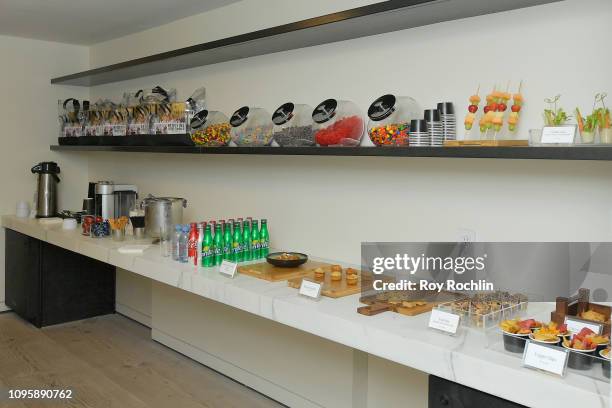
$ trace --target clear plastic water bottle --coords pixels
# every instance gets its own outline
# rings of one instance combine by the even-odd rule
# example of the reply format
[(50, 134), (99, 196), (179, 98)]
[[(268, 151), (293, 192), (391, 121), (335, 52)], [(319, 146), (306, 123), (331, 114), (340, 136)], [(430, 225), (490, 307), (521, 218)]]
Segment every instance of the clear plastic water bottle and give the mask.
[(172, 259), (176, 261), (179, 261), (179, 245), (180, 237), (182, 233), (182, 225), (178, 224), (175, 226), (175, 230), (172, 239)]
[(179, 244), (179, 261), (182, 263), (187, 263), (189, 259), (188, 256), (188, 246), (190, 226), (187, 225), (182, 226), (182, 231), (180, 235)]

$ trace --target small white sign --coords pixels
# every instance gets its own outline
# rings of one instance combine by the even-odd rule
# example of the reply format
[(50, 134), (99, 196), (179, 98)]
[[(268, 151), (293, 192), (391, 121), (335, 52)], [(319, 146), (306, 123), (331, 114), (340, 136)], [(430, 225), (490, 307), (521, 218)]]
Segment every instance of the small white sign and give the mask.
[(224, 260), (220, 266), (219, 271), (222, 274), (227, 276), (231, 278), (234, 278), (236, 274), (237, 270), (237, 263), (232, 262), (225, 260)]
[(603, 332), (603, 325), (598, 323), (590, 322), (574, 317), (570, 317), (566, 316), (565, 319), (565, 323), (568, 329), (572, 334), (576, 334), (580, 332), (583, 328), (587, 328), (599, 335)]
[(565, 375), (569, 354), (569, 350), (537, 343), (531, 341), (527, 341), (523, 357), (523, 365), (527, 367), (548, 372), (562, 377)]
[(565, 126), (558, 126), (544, 127), (542, 133), (541, 144), (573, 144), (575, 140), (576, 132), (577, 128), (576, 125), (569, 125)]
[(322, 284), (307, 280), (303, 278), (299, 291), (300, 295), (315, 299), (319, 299), (321, 295)]
[(430, 316), (429, 327), (438, 330), (448, 333), (452, 334), (456, 334), (460, 323), (460, 316), (455, 314), (436, 309), (433, 309)]

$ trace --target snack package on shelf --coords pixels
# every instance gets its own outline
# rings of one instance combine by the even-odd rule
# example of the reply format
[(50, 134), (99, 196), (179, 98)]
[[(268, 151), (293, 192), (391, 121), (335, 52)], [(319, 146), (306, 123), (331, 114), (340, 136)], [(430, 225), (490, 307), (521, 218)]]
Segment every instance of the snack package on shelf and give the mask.
[(81, 107), (79, 101), (73, 98), (70, 98), (63, 101), (61, 100), (58, 101), (58, 119), (60, 128), (59, 135), (61, 137), (78, 137), (82, 136), (83, 128), (80, 114)]
[(183, 134), (187, 133), (187, 126), (189, 113), (187, 107), (189, 103), (182, 101), (176, 101), (176, 89), (166, 90), (159, 86), (147, 91), (144, 94), (144, 102), (147, 106), (150, 113), (150, 125), (149, 134)]
[(115, 104), (109, 101), (108, 101), (103, 112), (103, 121), (104, 119), (103, 132), (103, 136), (125, 136), (127, 133), (127, 128), (128, 112), (125, 104)]
[(142, 95), (143, 91), (141, 90), (133, 94), (128, 94), (124, 95), (127, 105), (127, 135), (144, 135), (149, 134), (149, 122), (150, 114), (147, 105), (144, 103)]
[(84, 128), (84, 136), (100, 136), (104, 135), (104, 122), (103, 113), (105, 108), (104, 105), (104, 101), (100, 100), (92, 105), (90, 105), (84, 109), (84, 115), (85, 119)]

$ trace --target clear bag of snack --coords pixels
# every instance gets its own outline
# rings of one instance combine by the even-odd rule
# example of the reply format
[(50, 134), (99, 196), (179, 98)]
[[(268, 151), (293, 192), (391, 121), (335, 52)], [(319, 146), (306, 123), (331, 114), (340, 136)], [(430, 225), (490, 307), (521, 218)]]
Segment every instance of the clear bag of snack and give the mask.
[(125, 104), (116, 104), (110, 101), (107, 101), (103, 113), (104, 125), (103, 136), (125, 136), (127, 132), (127, 128), (128, 112)]
[(169, 92), (158, 86), (146, 93), (144, 99), (151, 114), (150, 129), (150, 134), (183, 134), (187, 133), (188, 114), (187, 102), (181, 101), (176, 101), (176, 91), (172, 88)]
[(88, 109), (84, 111), (85, 122), (84, 125), (84, 136), (102, 136), (104, 133), (104, 120), (103, 116), (104, 106), (103, 107), (104, 102), (102, 100), (98, 100), (97, 102), (92, 105), (89, 105)]
[(81, 107), (79, 101), (74, 98), (70, 98), (63, 101), (61, 100), (58, 101), (58, 117), (60, 128), (59, 137), (78, 137), (82, 136), (82, 132), (83, 130), (79, 115)]
[(143, 92), (144, 91), (140, 90), (133, 94), (124, 94), (124, 100), (126, 101), (127, 117), (127, 135), (144, 135), (149, 134), (149, 125), (150, 115), (148, 107), (142, 96)]

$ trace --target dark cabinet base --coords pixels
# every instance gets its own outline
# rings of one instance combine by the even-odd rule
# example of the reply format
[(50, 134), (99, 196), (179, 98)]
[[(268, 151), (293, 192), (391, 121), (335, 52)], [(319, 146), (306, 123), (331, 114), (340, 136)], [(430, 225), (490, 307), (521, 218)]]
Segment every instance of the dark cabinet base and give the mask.
[(6, 304), (23, 318), (38, 327), (53, 325), (115, 312), (115, 267), (93, 259), (64, 249), (11, 230), (6, 229), (5, 245)]
[(526, 408), (523, 406), (482, 392), (435, 376), (429, 376), (429, 408)]

